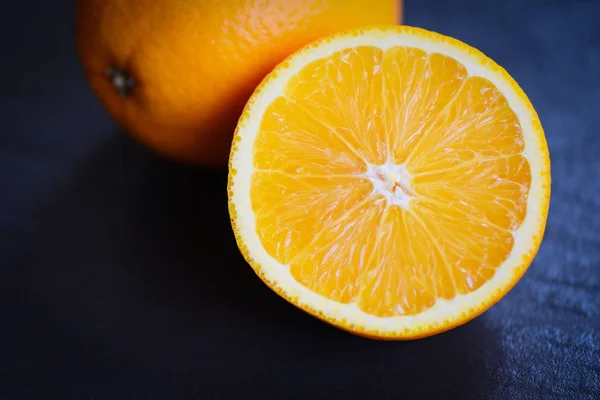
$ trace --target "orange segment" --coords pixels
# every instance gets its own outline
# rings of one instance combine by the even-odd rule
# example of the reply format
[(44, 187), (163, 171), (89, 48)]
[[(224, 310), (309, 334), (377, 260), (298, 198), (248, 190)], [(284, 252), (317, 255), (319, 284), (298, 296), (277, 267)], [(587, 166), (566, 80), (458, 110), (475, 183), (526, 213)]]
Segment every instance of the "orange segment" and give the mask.
[(416, 173), (441, 169), (478, 158), (517, 154), (524, 150), (524, 142), (521, 128), (518, 118), (508, 104), (505, 98), (493, 84), (486, 79), (479, 77), (469, 77), (459, 91), (431, 121), (426, 134), (422, 135), (417, 143), (410, 151), (411, 156), (408, 164), (411, 171)]
[(514, 244), (512, 232), (486, 223), (473, 218), (463, 217), (456, 218), (452, 208), (439, 204), (424, 203), (415, 208), (415, 212), (431, 234), (431, 240), (435, 240), (444, 258), (444, 262), (450, 270), (454, 281), (453, 293), (463, 295), (476, 289), (493, 276), (497, 267), (507, 258), (511, 251)]
[(298, 174), (352, 174), (364, 171), (364, 164), (353, 148), (349, 147), (334, 131), (303, 108), (281, 96), (270, 105), (262, 120), (260, 133), (256, 140), (254, 148), (254, 165), (257, 169), (270, 170)]
[(384, 317), (415, 314), (432, 306), (438, 298), (450, 298), (455, 294), (451, 275), (441, 255), (429, 234), (413, 215), (397, 206), (392, 206), (387, 209), (377, 235), (378, 240), (375, 247), (372, 267), (364, 276), (364, 281), (358, 305), (361, 309), (370, 314)]
[(262, 280), (293, 304), (343, 329), (373, 337), (406, 338), (428, 336), (468, 321), (499, 300), (525, 272), (540, 244), (548, 208), (550, 175), (548, 153), (540, 123), (526, 96), (507, 73), (482, 54), (460, 42), (412, 27), (363, 30), (330, 38), (301, 51), (276, 69), (256, 92), (241, 119), (232, 151), (229, 188), (232, 222), (240, 248)]
[(422, 195), (423, 202), (444, 206), (445, 213), (459, 220), (470, 219), (486, 224), (496, 225), (504, 229), (517, 230), (525, 217), (527, 205), (527, 196), (531, 182), (531, 174), (529, 164), (523, 155), (513, 155), (504, 157), (476, 160), (459, 164), (455, 167), (431, 173), (413, 176), (412, 186), (416, 192)]
[(324, 225), (330, 224), (368, 196), (372, 190), (370, 182), (366, 179), (347, 177), (326, 178), (314, 177), (295, 177), (276, 172), (256, 172), (252, 181), (251, 194), (253, 209), (257, 220), (258, 234), (267, 252), (284, 264), (286, 264), (311, 242), (314, 236), (322, 230)]
[(438, 54), (429, 54), (422, 50), (404, 47), (395, 47), (386, 51), (383, 63), (383, 73), (385, 77), (385, 95), (382, 100), (386, 111), (385, 116), (387, 137), (389, 155), (395, 163), (399, 164), (404, 162), (419, 139), (427, 135), (431, 127), (431, 122), (453, 99), (461, 88), (467, 73), (463, 65), (451, 58)]
[(316, 61), (305, 67), (287, 83), (285, 90), (285, 96), (334, 131), (346, 143), (364, 160), (373, 163), (384, 163), (386, 156), (386, 133), (383, 126), (383, 104), (381, 100), (383, 87), (382, 80), (382, 65), (383, 51), (372, 47), (359, 47), (338, 52), (325, 59)]
[(365, 202), (350, 210), (341, 218), (331, 223), (326, 223), (318, 236), (314, 238), (310, 246), (290, 263), (290, 273), (299, 282), (319, 294), (336, 301), (347, 303), (355, 299), (360, 288), (360, 279), (366, 271), (372, 269), (372, 251), (378, 239), (372, 232), (376, 231), (379, 225), (386, 206), (384, 197), (372, 197)]

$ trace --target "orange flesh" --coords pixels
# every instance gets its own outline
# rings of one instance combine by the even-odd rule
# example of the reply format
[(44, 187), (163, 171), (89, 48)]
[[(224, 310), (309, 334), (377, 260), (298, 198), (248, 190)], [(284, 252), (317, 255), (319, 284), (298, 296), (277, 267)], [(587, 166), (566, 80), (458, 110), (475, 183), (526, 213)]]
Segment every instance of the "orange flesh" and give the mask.
[[(355, 302), (364, 312), (381, 317), (417, 314), (429, 308), (439, 299), (449, 299), (475, 290), (492, 277), (513, 249), (513, 233), (524, 219), (531, 178), (528, 160), (523, 156), (524, 140), (518, 119), (497, 87), (482, 77), (468, 76), (465, 68), (453, 58), (404, 47), (383, 50), (372, 47), (360, 47), (341, 51), (327, 58), (310, 63), (286, 84), (283, 95), (274, 100), (265, 113), (254, 146), (254, 168), (251, 185), (251, 198), (258, 234), (266, 251), (287, 269), (298, 282), (324, 297), (343, 303)], [(379, 173), (373, 178), (368, 176), (369, 166), (382, 166), (386, 163), (404, 167), (410, 178), (404, 179)], [(389, 193), (408, 199), (405, 203), (389, 201)], [(381, 190), (374, 190), (374, 180), (390, 183)]]

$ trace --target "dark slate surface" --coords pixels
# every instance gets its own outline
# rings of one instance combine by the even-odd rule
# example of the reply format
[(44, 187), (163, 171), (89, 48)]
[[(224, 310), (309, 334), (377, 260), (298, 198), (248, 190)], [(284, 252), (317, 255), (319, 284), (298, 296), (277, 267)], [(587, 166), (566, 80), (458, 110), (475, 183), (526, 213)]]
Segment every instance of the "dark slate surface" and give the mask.
[(224, 171), (207, 172), (176, 165), (153, 155), (125, 137), (110, 119), (86, 86), (74, 53), (72, 1), (31, 1), (6, 4), (0, 14), (0, 188), (0, 399), (198, 399), (227, 398), (243, 392), (245, 398), (290, 398), (323, 399), (348, 397), (402, 399), (418, 398), (503, 399), (600, 399), (600, 5), (597, 1), (548, 1), (406, 0), (406, 22), (451, 35), (478, 47), (504, 66), (527, 91), (545, 126), (552, 159), (553, 189), (548, 227), (540, 253), (522, 281), (497, 305), (469, 324), (442, 335), (420, 341), (392, 343), (369, 341), (338, 331), (298, 311), (265, 288), (237, 252), (228, 221)]

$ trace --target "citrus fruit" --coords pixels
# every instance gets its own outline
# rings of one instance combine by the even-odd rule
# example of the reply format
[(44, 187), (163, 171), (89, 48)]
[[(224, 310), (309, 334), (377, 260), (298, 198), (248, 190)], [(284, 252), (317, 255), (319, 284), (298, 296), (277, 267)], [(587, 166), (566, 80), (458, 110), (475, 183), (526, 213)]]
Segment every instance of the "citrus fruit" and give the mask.
[(296, 306), (340, 328), (363, 336), (386, 339), (412, 339), (439, 333), (469, 321), (502, 298), (527, 270), (542, 240), (549, 204), (550, 182), (549, 153), (540, 121), (527, 96), (507, 72), (479, 51), (455, 39), (414, 27), (374, 27), (331, 36), (309, 45), (280, 64), (267, 76), (248, 102), (234, 135), (229, 172), (229, 210), (238, 246), (253, 269), (268, 286)]
[(243, 107), (257, 85), (274, 66), (299, 48), (323, 36), (364, 25), (399, 23), (402, 0), (379, 0), (375, 2), (360, 0), (79, 0), (77, 16), (77, 43), (81, 61), (90, 84), (109, 112), (124, 129), (158, 152), (186, 163), (210, 165), (226, 165), (234, 129)]

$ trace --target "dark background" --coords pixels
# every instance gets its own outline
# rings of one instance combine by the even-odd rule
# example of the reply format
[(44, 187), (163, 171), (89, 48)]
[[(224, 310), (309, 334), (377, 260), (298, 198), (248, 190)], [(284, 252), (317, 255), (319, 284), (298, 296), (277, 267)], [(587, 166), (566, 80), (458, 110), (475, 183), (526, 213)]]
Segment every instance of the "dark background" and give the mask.
[(209, 172), (177, 165), (153, 155), (121, 133), (89, 90), (76, 58), (73, 33), (73, 1), (32, 1), (3, 4), (0, 21), (0, 399), (163, 399), (278, 398), (330, 399), (347, 397), (399, 399), (423, 398), (498, 399), (599, 399), (600, 393), (600, 5), (598, 1), (533, 1), (405, 0), (405, 22), (451, 35), (477, 47), (504, 66), (528, 93), (545, 127), (552, 158), (552, 198), (546, 236), (538, 255), (527, 274), (505, 298), (479, 318), (462, 327), (428, 339), (410, 342), (378, 342), (354, 337), (305, 315), (263, 286), (239, 254), (229, 224), (226, 202), (226, 171)]

